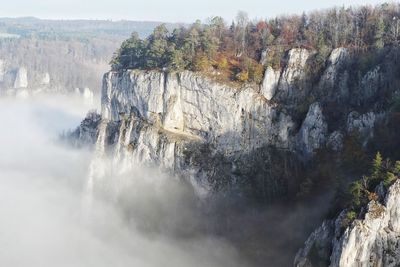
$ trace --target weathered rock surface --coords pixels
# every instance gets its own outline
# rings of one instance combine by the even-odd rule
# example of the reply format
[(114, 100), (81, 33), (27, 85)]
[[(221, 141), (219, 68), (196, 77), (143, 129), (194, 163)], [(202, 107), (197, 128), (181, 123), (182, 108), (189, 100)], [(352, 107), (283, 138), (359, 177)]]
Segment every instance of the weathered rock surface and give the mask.
[(272, 67), (268, 66), (265, 72), (261, 90), (262, 95), (268, 100), (271, 100), (275, 94), (277, 89), (280, 77), (280, 70), (274, 70)]
[(383, 114), (375, 114), (374, 112), (370, 112), (363, 114), (359, 114), (358, 112), (354, 111), (349, 113), (347, 120), (347, 130), (348, 134), (355, 133), (359, 134), (361, 139), (362, 139), (364, 146), (373, 136), (373, 130), (376, 122), (383, 117)]
[(278, 90), (278, 95), (279, 99), (289, 101), (293, 101), (297, 100), (306, 93), (301, 86), (302, 80), (305, 79), (305, 71), (306, 63), (311, 53), (306, 49), (301, 49), (299, 48), (290, 50), (288, 54), (288, 61), (280, 79)]
[(346, 68), (346, 64), (348, 63), (350, 55), (346, 48), (335, 48), (331, 53), (328, 60), (327, 67), (321, 77), (319, 85), (319, 89), (326, 94), (329, 98), (339, 100), (345, 99), (349, 97), (348, 78), (348, 72)]
[[(284, 149), (293, 149), (295, 136), (290, 134), (293, 130), (294, 125), (289, 116), (276, 107), (266, 102), (264, 98), (257, 92), (256, 88), (246, 87), (239, 89), (216, 84), (209, 80), (191, 72), (171, 73), (134, 71), (110, 72), (104, 76), (102, 99), (102, 115), (103, 119), (118, 125), (115, 135), (124, 134), (127, 141), (122, 147), (121, 151), (129, 148), (133, 161), (145, 164), (155, 164), (164, 168), (171, 169), (179, 173), (185, 173), (198, 192), (202, 194), (210, 191), (209, 175), (199, 168), (195, 167), (196, 163), (192, 162), (189, 167), (185, 161), (193, 161), (194, 150), (198, 150), (202, 143), (211, 149), (203, 157), (214, 157), (216, 153), (224, 157), (242, 158), (256, 149), (267, 146), (272, 146)], [(233, 179), (234, 166), (230, 165), (223, 173)], [(215, 168), (220, 168), (215, 166), (210, 168), (210, 173)], [(119, 138), (115, 137), (117, 147)], [(211, 165), (219, 163), (210, 161)]]
[(21, 67), (17, 70), (14, 84), (14, 88), (16, 89), (23, 88), (27, 88), (28, 86), (28, 74), (26, 69), (27, 68)]
[(301, 150), (304, 154), (304, 155), (308, 156), (315, 150), (321, 147), (325, 144), (327, 135), (327, 124), (322, 113), (322, 109), (320, 103), (316, 102), (311, 105), (308, 112), (306, 117), (302, 125), (298, 136), (300, 152)]
[(334, 131), (329, 137), (327, 141), (327, 147), (328, 147), (334, 151), (339, 151), (342, 149), (343, 145), (343, 138), (344, 138), (343, 134), (339, 131)]
[(389, 189), (382, 205), (374, 200), (369, 203), (364, 219), (358, 219), (345, 229), (342, 229), (344, 212), (334, 221), (327, 221), (311, 235), (305, 244), (304, 248), (299, 251), (295, 260), (295, 266), (301, 267), (306, 266), (310, 267), (315, 266), (320, 266), (319, 262), (325, 262), (325, 266), (338, 267), (400, 266), (400, 180), (397, 180)]
[[(97, 124), (98, 129), (93, 130), (82, 128), (80, 132), (83, 137), (88, 131), (88, 137), (79, 138), (93, 141), (95, 133), (97, 140), (104, 142), (104, 151), (114, 151), (111, 155), (124, 165), (114, 168), (129, 169), (129, 164), (155, 165), (182, 176), (192, 183), (200, 194), (206, 194), (227, 184), (232, 187), (236, 183), (251, 176), (266, 182), (262, 194), (271, 198), (285, 193), (288, 186), (287, 176), (272, 170), (290, 158), (292, 162), (306, 162), (313, 157), (315, 150), (328, 146), (334, 151), (341, 151), (345, 135), (357, 130), (367, 137), (365, 143), (371, 137), (376, 119), (379, 115), (374, 111), (367, 112), (362, 115), (356, 112), (358, 106), (353, 107), (349, 101), (343, 101), (344, 106), (339, 118), (329, 110), (325, 111), (328, 103), (335, 103), (348, 97), (350, 92), (345, 75), (349, 55), (346, 49), (340, 48), (332, 51), (327, 66), (315, 88), (325, 84), (325, 88), (318, 94), (309, 95), (310, 91), (303, 80), (307, 80), (305, 68), (312, 52), (305, 49), (293, 49), (288, 52), (287, 63), (280, 71), (267, 67), (262, 85), (246, 84), (239, 88), (216, 82), (199, 74), (188, 71), (173, 73), (154, 71), (125, 70), (108, 72), (103, 76), (102, 99), (102, 123)], [(271, 164), (275, 159), (281, 159), (279, 164)], [(340, 120), (348, 123), (346, 125), (336, 123)], [(305, 114), (295, 112), (299, 110), (306, 110)], [(335, 91), (343, 85), (344, 90)], [(332, 117), (335, 123), (331, 124)]]

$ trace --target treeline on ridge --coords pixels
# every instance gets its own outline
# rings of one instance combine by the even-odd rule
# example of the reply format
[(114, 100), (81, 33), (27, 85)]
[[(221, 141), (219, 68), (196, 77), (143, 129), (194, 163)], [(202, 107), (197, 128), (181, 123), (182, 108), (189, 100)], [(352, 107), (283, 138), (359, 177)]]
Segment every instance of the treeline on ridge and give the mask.
[(207, 23), (202, 24), (199, 20), (189, 27), (177, 28), (170, 33), (164, 24), (156, 27), (151, 35), (142, 40), (136, 32), (126, 40), (114, 55), (111, 63), (114, 69), (137, 69), (150, 70), (154, 69), (174, 71), (186, 70), (199, 71), (216, 75), (228, 80), (233, 80), (241, 82), (261, 82), (265, 65), (280, 68), (284, 62), (286, 51), (295, 47), (302, 47), (316, 51), (316, 64), (323, 65), (333, 47), (346, 47), (361, 51), (382, 49), (387, 45), (398, 44), (400, 29), (400, 17), (399, 4), (381, 4), (375, 7), (367, 6), (356, 8), (336, 8), (299, 15), (283, 16), (268, 20), (250, 21), (247, 15), (240, 11), (229, 27), (221, 17), (210, 18)]

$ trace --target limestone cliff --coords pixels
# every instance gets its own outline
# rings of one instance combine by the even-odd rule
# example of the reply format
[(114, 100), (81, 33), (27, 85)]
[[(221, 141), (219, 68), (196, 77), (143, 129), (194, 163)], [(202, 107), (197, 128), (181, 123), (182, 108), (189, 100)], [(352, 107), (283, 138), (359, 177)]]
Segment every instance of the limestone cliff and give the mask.
[[(233, 190), (246, 181), (264, 198), (271, 199), (286, 194), (297, 165), (312, 158), (317, 149), (328, 147), (335, 151), (340, 151), (345, 135), (359, 132), (365, 145), (371, 137), (375, 123), (384, 116), (374, 105), (359, 105), (371, 97), (371, 93), (360, 92), (359, 88), (365, 79), (377, 76), (373, 73), (360, 78), (359, 82), (350, 84), (347, 78), (352, 67), (348, 65), (349, 53), (343, 47), (332, 51), (318, 82), (313, 85), (306, 70), (309, 59), (314, 52), (303, 49), (293, 49), (288, 52), (286, 65), (280, 70), (274, 70), (271, 66), (267, 67), (262, 85), (244, 84), (239, 88), (216, 82), (212, 79), (191, 71), (172, 72), (129, 70), (111, 71), (103, 76), (101, 126), (98, 122), (86, 123), (75, 132), (79, 140), (101, 140), (114, 158), (125, 166), (120, 169), (127, 169), (130, 164), (157, 165), (189, 180), (200, 195), (206, 195), (213, 191), (228, 188)], [(339, 113), (331, 108), (340, 105)], [(374, 102), (382, 101), (378, 96)], [(353, 96), (360, 97), (355, 102)], [(91, 129), (88, 125), (98, 128)]]
[(331, 220), (325, 221), (321, 227), (314, 231), (305, 244), (304, 248), (299, 251), (295, 260), (295, 266), (300, 267), (324, 266), (339, 267), (395, 266), (399, 266), (400, 260), (399, 238), (400, 234), (400, 182), (398, 179), (389, 189), (384, 198), (383, 205), (375, 201), (371, 201), (368, 205), (364, 218), (355, 220), (351, 225), (343, 229), (344, 221), (344, 212), (335, 220)]

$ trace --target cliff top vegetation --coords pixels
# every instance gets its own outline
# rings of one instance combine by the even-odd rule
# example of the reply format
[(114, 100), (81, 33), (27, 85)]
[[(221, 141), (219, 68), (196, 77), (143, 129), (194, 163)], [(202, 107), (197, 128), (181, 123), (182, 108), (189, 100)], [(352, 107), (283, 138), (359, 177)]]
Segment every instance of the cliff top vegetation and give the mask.
[(238, 12), (235, 20), (228, 26), (222, 17), (212, 17), (205, 24), (198, 20), (189, 27), (182, 27), (169, 31), (165, 25), (160, 25), (146, 38), (140, 38), (138, 33), (133, 33), (129, 39), (125, 40), (113, 57), (111, 63), (114, 70), (123, 69), (134, 69), (151, 70), (155, 69), (173, 71), (188, 70), (208, 73), (230, 80), (241, 82), (252, 82), (261, 83), (265, 66), (270, 66), (277, 69), (285, 63), (286, 52), (293, 48), (305, 48), (317, 52), (314, 58), (316, 66), (324, 64), (331, 50), (338, 47), (346, 47), (359, 51), (379, 50), (389, 45), (398, 44), (400, 29), (400, 4), (390, 3), (374, 7), (366, 6), (355, 8), (336, 8), (299, 15), (282, 16), (266, 20), (250, 20), (245, 12)]

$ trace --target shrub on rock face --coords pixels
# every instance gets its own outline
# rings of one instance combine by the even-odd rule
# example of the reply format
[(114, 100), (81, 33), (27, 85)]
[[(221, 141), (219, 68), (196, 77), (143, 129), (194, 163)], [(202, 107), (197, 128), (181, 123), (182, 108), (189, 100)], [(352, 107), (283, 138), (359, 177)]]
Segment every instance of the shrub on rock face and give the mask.
[(377, 152), (375, 157), (371, 164), (370, 176), (364, 176), (360, 179), (355, 181), (350, 184), (347, 198), (349, 199), (345, 207), (349, 210), (346, 218), (350, 221), (354, 214), (359, 214), (363, 207), (365, 207), (369, 202), (374, 203), (378, 206), (380, 206), (379, 201), (380, 201), (379, 190), (382, 186), (382, 183), (388, 189), (396, 180), (400, 178), (400, 163), (398, 160), (392, 165), (389, 160), (384, 160), (379, 152)]
[(245, 70), (244, 70), (240, 72), (236, 75), (237, 80), (241, 82), (247, 82), (249, 79), (249, 72)]

